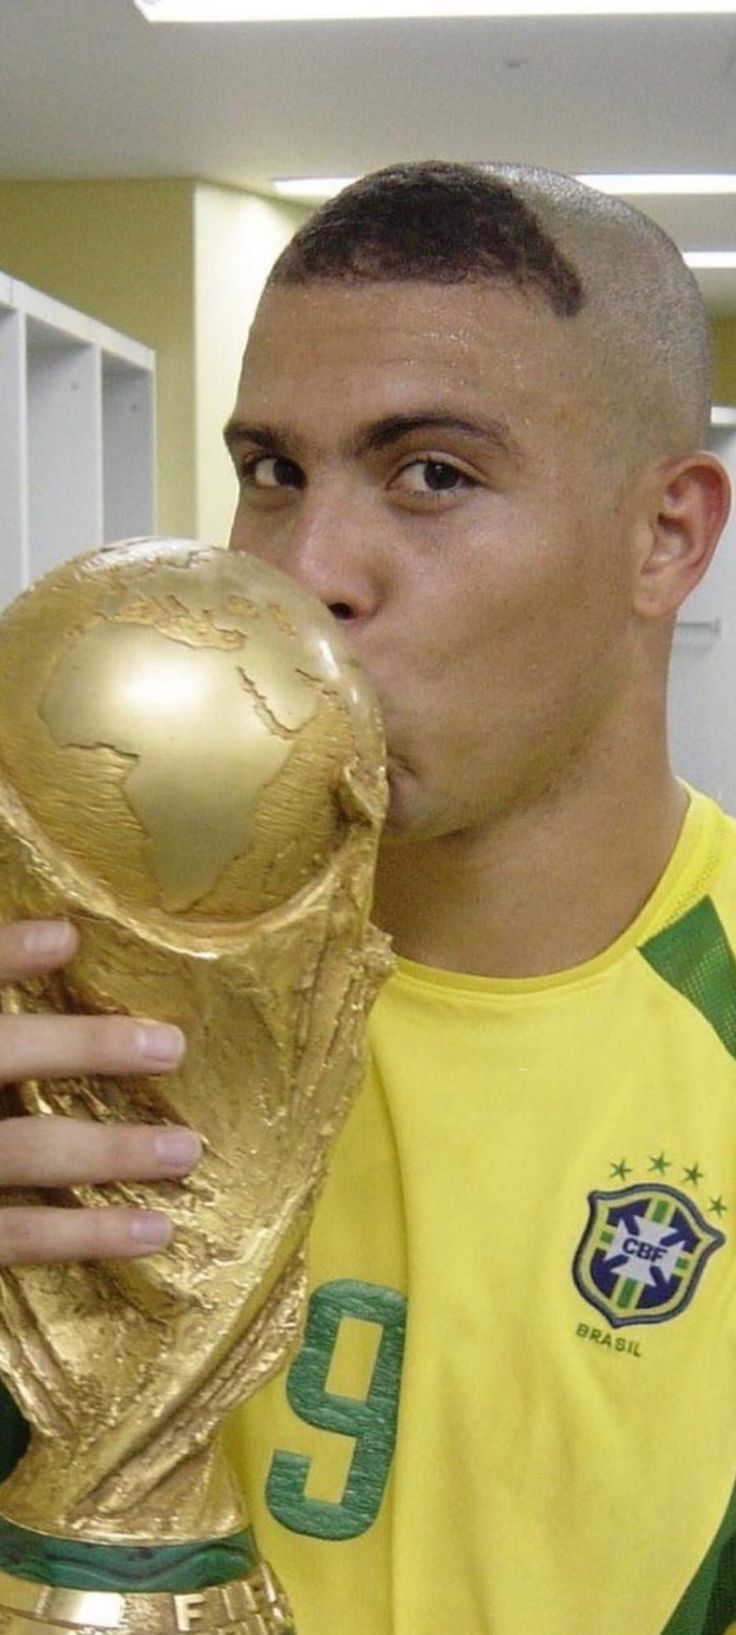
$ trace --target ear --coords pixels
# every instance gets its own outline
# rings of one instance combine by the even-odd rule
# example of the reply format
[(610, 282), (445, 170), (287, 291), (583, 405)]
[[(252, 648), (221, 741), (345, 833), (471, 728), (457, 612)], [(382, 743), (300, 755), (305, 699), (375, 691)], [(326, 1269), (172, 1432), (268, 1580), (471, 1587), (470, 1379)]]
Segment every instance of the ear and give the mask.
[(640, 512), (637, 533), (637, 565), (634, 604), (634, 611), (646, 619), (672, 618), (687, 595), (692, 591), (707, 569), (729, 512), (730, 486), (727, 474), (718, 460), (705, 451), (654, 468), (646, 484), (646, 503)]

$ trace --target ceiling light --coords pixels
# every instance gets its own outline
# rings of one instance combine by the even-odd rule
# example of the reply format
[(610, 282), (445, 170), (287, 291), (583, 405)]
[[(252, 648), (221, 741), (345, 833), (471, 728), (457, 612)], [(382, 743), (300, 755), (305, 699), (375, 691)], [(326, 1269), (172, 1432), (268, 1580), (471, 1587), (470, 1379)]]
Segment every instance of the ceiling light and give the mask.
[(326, 200), (335, 196), (356, 179), (351, 177), (326, 177), (288, 178), (274, 180), (272, 185), (276, 193), (286, 198), (314, 200)]
[(690, 268), (702, 270), (715, 270), (736, 269), (736, 250), (720, 250), (716, 251), (683, 251), (683, 258)]
[(577, 179), (592, 187), (612, 194), (661, 196), (668, 195), (712, 195), (736, 193), (736, 174), (731, 173), (713, 174), (684, 173), (680, 174), (654, 173), (608, 174), (580, 174)]
[[(682, 195), (724, 195), (736, 193), (736, 174), (685, 173), (681, 174), (652, 173), (579, 174), (577, 180), (597, 189), (612, 194), (649, 196)], [(357, 178), (353, 177), (314, 176), (276, 179), (271, 183), (276, 193), (284, 197), (314, 201), (323, 201), (333, 197)]]
[(457, 0), (451, 5), (445, 0), (269, 0), (187, 0), (134, 0), (135, 5), (149, 22), (192, 23), (317, 21), (338, 20), (445, 17), (452, 19), (463, 17), (510, 17), (646, 15), (733, 13), (735, 0)]

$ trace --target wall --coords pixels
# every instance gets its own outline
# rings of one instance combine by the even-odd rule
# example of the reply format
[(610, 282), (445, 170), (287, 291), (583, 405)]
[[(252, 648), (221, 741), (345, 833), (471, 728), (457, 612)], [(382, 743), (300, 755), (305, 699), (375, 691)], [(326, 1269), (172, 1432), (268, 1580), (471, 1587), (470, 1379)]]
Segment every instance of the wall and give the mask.
[(195, 294), (196, 457), (198, 476), (198, 537), (210, 543), (226, 543), (236, 496), (234, 474), (222, 440), (222, 427), (232, 410), (245, 340), (266, 277), (277, 256), (306, 214), (302, 208), (271, 202), (229, 189), (198, 183), (194, 200)]
[(722, 405), (736, 406), (736, 316), (720, 316), (714, 318), (711, 325), (714, 349), (715, 373), (715, 401)]
[(158, 531), (189, 536), (197, 531), (197, 488), (195, 429), (195, 390), (193, 182), (185, 179), (149, 180), (0, 183), (0, 270), (72, 305), (156, 349), (157, 360)]

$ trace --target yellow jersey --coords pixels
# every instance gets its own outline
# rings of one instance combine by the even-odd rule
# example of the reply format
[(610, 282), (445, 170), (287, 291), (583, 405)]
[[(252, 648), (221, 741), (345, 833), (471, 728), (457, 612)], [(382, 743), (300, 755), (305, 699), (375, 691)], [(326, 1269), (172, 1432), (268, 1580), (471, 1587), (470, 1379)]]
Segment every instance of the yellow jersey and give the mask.
[(640, 915), (610, 949), (581, 967), (546, 978), (515, 981), (466, 977), (400, 962), (371, 1015), (368, 1079), (339, 1140), (311, 1233), (309, 1313), (302, 1347), (289, 1369), (232, 1416), (228, 1435), (260, 1546), (288, 1588), (298, 1635), (723, 1635), (736, 1620), (736, 1300), (736, 823), (695, 793), (669, 867)]

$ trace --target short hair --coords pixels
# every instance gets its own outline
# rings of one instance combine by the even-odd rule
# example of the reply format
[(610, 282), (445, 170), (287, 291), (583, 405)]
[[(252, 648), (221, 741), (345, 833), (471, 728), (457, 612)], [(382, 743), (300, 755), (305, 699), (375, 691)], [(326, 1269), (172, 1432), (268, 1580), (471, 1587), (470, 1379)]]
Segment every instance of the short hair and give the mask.
[(634, 458), (688, 453), (708, 438), (712, 366), (707, 318), (698, 286), (673, 241), (643, 213), (568, 176), (538, 168), (508, 164), (481, 166), (429, 161), (391, 166), (360, 179), (316, 211), (298, 231), (273, 266), (266, 288), (333, 280), (345, 283), (400, 281), (499, 283), (546, 302), (561, 322), (570, 323), (581, 379), (604, 413), (609, 452)]

